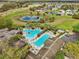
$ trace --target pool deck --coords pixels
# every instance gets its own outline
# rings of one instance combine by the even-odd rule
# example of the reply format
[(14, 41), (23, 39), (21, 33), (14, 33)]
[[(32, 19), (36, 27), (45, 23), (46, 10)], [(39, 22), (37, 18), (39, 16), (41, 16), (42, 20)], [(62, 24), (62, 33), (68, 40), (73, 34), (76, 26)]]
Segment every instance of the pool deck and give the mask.
[[(23, 36), (25, 36), (26, 39), (28, 42), (33, 48), (29, 50), (34, 53), (35, 50), (37, 55), (41, 49), (43, 48), (46, 42), (46, 41), (49, 41), (49, 38), (50, 38), (50, 33), (49, 32), (45, 32), (41, 34), (39, 37), (37, 35), (36, 36), (34, 36), (34, 38), (32, 40), (30, 40), (26, 37), (26, 31), (27, 29), (23, 29), (23, 32), (24, 33)], [(33, 49), (36, 49), (33, 51)], [(35, 30), (35, 29), (32, 29)], [(46, 37), (48, 37), (46, 38)], [(43, 30), (42, 31), (43, 31)], [(33, 32), (32, 32), (33, 33)], [(32, 35), (33, 35), (33, 34)], [(44, 39), (44, 40), (43, 39)], [(43, 41), (42, 40), (43, 40)], [(40, 42), (39, 42), (40, 41)]]
[[(62, 46), (63, 40), (60, 39), (59, 37), (58, 38), (55, 38), (51, 40), (49, 40), (45, 43), (45, 46), (40, 50), (40, 52), (36, 55), (30, 52), (26, 59), (28, 58), (28, 59), (45, 59), (48, 58), (48, 59), (52, 59), (55, 54), (57, 51)], [(29, 57), (29, 56), (31, 56)], [(31, 58), (30, 58), (31, 57)]]

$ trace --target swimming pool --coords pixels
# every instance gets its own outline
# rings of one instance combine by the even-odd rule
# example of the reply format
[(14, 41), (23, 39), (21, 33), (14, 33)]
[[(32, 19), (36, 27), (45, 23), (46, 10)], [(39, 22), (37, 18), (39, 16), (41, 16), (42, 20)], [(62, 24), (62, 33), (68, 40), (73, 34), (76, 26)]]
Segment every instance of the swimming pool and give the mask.
[(41, 47), (43, 45), (45, 45), (43, 44), (47, 41), (45, 40), (48, 40), (50, 36), (47, 34), (45, 34), (43, 35), (34, 42), (34, 45), (38, 46), (36, 47)]
[(25, 38), (29, 39), (30, 40), (31, 40), (43, 31), (44, 30), (42, 30), (38, 28), (34, 29), (27, 29), (22, 31), (25, 32)]
[(38, 16), (25, 16), (21, 18), (21, 20), (26, 21), (39, 21), (40, 19), (40, 17)]

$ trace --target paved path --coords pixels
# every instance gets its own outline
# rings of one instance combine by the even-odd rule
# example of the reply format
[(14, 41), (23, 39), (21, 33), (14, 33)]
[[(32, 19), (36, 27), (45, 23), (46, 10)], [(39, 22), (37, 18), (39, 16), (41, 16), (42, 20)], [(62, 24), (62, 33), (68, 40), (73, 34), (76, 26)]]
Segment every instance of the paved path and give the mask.
[(29, 55), (27, 56), (31, 59), (35, 59)]
[(69, 59), (69, 58), (65, 56), (65, 59)]
[(47, 52), (45, 53), (41, 59), (45, 59), (46, 56), (50, 51), (52, 47), (53, 45), (54, 47), (54, 45), (59, 39), (59, 38), (63, 37), (61, 36), (55, 40), (49, 48)]
[(49, 49), (44, 55), (41, 59), (44, 59), (45, 57), (49, 52), (51, 49), (53, 45), (54, 47), (54, 44), (59, 40), (57, 39), (56, 39), (49, 48)]

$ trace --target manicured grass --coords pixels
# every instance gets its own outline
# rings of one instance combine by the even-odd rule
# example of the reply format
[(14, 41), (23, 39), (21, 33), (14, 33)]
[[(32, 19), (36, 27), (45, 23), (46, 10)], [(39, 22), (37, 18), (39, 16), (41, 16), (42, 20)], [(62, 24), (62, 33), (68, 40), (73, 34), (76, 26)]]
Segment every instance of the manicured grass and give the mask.
[(59, 24), (57, 24), (57, 27), (62, 29), (69, 30), (73, 30), (73, 26), (79, 23), (79, 20), (73, 19), (68, 19), (64, 21)]
[(3, 17), (4, 19), (8, 19), (12, 20), (14, 24), (20, 25), (24, 25), (26, 23), (19, 20), (15, 19), (15, 17), (25, 15), (27, 15), (27, 12), (25, 11), (20, 11), (22, 12), (18, 12), (12, 13)]
[(72, 27), (77, 24), (79, 23), (79, 20), (78, 19), (74, 19), (70, 16), (55, 16), (56, 19), (54, 23), (51, 23), (57, 26), (58, 28), (68, 30), (72, 30), (73, 28)]
[[(60, 16), (52, 15), (55, 17), (55, 21), (51, 23), (48, 24), (50, 25), (54, 25), (58, 27), (59, 28), (68, 30), (72, 30), (74, 28), (72, 28), (74, 25), (79, 23), (79, 20), (78, 19), (74, 19), (70, 16)], [(6, 17), (2, 17), (5, 19), (9, 19), (12, 20), (14, 24), (19, 25), (25, 25), (26, 23), (27, 22), (23, 22), (21, 21), (16, 19), (15, 17), (24, 15), (28, 15), (28, 12), (24, 10), (25, 11), (15, 12), (10, 14), (5, 16)], [(43, 22), (42, 24), (44, 24)]]

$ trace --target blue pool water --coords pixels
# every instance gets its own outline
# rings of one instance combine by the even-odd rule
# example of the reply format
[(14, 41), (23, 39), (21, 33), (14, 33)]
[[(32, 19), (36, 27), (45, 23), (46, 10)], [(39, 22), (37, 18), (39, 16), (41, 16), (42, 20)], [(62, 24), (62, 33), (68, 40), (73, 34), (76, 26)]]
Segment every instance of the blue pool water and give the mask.
[(21, 20), (28, 21), (39, 21), (40, 18), (37, 16), (25, 16), (21, 18)]
[(31, 17), (30, 16), (26, 16), (26, 17), (21, 18), (24, 20), (31, 20)]
[(24, 33), (25, 31), (26, 35), (25, 37), (30, 40), (31, 40), (37, 35), (42, 32), (42, 30), (37, 28), (35, 29), (27, 29), (23, 31)]
[(45, 34), (36, 41), (34, 43), (36, 46), (41, 47), (46, 41), (47, 40), (49, 39), (49, 35), (47, 34)]

